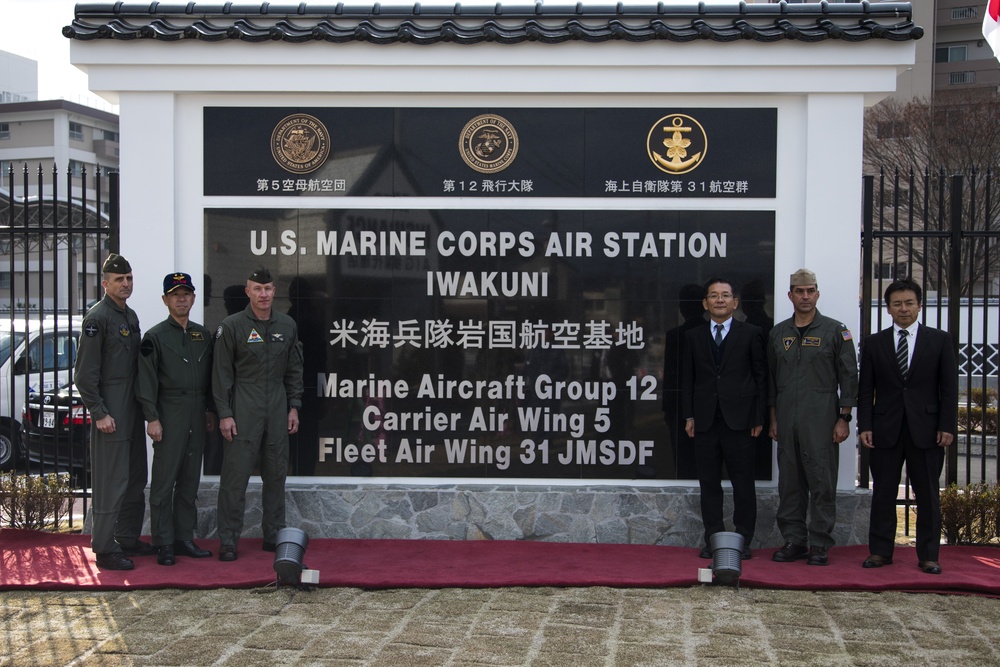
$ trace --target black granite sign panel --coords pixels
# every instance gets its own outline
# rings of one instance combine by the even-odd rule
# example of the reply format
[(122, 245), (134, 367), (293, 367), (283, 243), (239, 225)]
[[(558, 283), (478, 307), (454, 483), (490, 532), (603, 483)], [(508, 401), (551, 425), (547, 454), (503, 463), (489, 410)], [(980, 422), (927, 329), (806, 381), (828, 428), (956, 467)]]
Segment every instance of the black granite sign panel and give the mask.
[(699, 108), (695, 109), (591, 109), (586, 114), (586, 188), (588, 196), (627, 198), (642, 196), (673, 198), (704, 197), (727, 198), (774, 198), (776, 191), (776, 156), (777, 112), (774, 108), (744, 109)]
[(601, 197), (606, 198), (774, 198), (776, 190), (777, 110), (772, 108), (549, 109), (545, 108), (265, 108), (209, 107), (204, 110), (204, 191), (206, 195), (283, 196), (409, 196), (463, 198)]
[(393, 194), (392, 174), (393, 146), (393, 110), (381, 108), (207, 107), (204, 111), (204, 195), (301, 196), (389, 196)]
[[(301, 433), (292, 440), (292, 470), (299, 475), (425, 477), (614, 479), (694, 477), (691, 449), (676, 419), (679, 328), (703, 320), (702, 283), (712, 276), (728, 277), (744, 296), (738, 316), (769, 328), (774, 268), (774, 214), (769, 211), (698, 211), (235, 209), (205, 210), (206, 324), (214, 329), (227, 314), (246, 306), (239, 299), (249, 266), (265, 265), (275, 277), (278, 291), (275, 307), (297, 320), (305, 356), (306, 395), (301, 413)], [(218, 448), (208, 453), (207, 472), (218, 472)]]

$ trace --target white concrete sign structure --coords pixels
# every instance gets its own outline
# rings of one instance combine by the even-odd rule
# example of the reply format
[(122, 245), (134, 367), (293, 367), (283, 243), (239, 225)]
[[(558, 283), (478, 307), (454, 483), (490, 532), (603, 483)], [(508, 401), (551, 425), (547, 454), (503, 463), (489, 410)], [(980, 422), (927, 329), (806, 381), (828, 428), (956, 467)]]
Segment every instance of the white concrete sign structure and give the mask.
[[(819, 309), (857, 329), (860, 270), (859, 227), (863, 110), (895, 90), (898, 73), (911, 66), (922, 29), (912, 24), (908, 3), (678, 5), (627, 3), (605, 6), (498, 3), (485, 9), (451, 5), (354, 5), (197, 2), (166, 7), (112, 3), (78, 4), (75, 22), (64, 31), (72, 40), (72, 62), (88, 74), (90, 89), (121, 108), (122, 250), (136, 268), (136, 290), (130, 302), (146, 324), (160, 320), (159, 278), (174, 270), (210, 275), (207, 219), (241, 210), (316, 211), (371, 211), (387, 217), (415, 210), (441, 215), (487, 207), (492, 214), (529, 215), (531, 211), (676, 215), (681, 221), (707, 210), (723, 218), (762, 214), (773, 220), (773, 246), (768, 250), (766, 292), (774, 322), (789, 317), (788, 275), (804, 266), (816, 272), (822, 293)], [(497, 193), (487, 199), (447, 191), (401, 194), (398, 185), (388, 194), (363, 189), (309, 193), (206, 194), (206, 165), (215, 165), (220, 145), (205, 133), (211, 109), (385, 109), (403, 117), (409, 109), (578, 111), (663, 110), (663, 117), (676, 110), (773, 110), (773, 195), (668, 197), (642, 193), (627, 197), (584, 191), (571, 195)], [(839, 487), (845, 494), (854, 491), (856, 456), (853, 438), (841, 447)], [(751, 141), (760, 129), (733, 123), (725, 148), (739, 155), (739, 135)], [(634, 479), (627, 486), (662, 486), (662, 481)], [(333, 483), (359, 480), (324, 474), (320, 479)], [(434, 476), (406, 481), (415, 484), (441, 483)], [(449, 482), (476, 482), (459, 474), (446, 476)], [(573, 479), (543, 480), (548, 484), (574, 484)], [(376, 473), (371, 482), (400, 480)], [(222, 285), (214, 284), (213, 299), (221, 296)]]

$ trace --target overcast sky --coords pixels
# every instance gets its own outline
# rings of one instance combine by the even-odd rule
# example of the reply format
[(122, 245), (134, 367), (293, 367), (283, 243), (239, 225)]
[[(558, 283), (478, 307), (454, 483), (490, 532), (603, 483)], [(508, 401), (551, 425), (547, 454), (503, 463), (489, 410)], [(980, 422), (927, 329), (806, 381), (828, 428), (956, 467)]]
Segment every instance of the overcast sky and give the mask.
[[(72, 22), (77, 0), (0, 0), (0, 49), (38, 61), (39, 89), (39, 99), (65, 99), (108, 110), (113, 110), (105, 101), (89, 91), (86, 75), (70, 63), (69, 47), (70, 40), (62, 36), (62, 28)], [(461, 0), (463, 5), (494, 4), (496, 0)], [(552, 0), (550, 4), (576, 3), (571, 0)], [(721, 0), (708, 0), (715, 3)]]
[(72, 22), (76, 0), (0, 0), (0, 49), (38, 61), (39, 99), (65, 99), (103, 108), (106, 103), (88, 90), (86, 75), (70, 64), (69, 47), (70, 41), (62, 36), (62, 28)]

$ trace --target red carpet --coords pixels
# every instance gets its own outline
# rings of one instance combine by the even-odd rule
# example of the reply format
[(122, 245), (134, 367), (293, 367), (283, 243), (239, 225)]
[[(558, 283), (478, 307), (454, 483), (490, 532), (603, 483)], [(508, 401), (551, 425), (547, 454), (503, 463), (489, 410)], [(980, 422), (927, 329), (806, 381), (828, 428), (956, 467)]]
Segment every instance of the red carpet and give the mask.
[[(698, 558), (696, 549), (658, 546), (496, 541), (369, 540), (311, 539), (303, 559), (309, 568), (319, 570), (321, 587), (399, 588), (469, 588), (523, 586), (559, 586), (664, 587), (697, 585), (697, 570), (711, 563)], [(180, 557), (174, 567), (157, 566), (155, 557), (135, 558), (136, 568), (126, 573), (97, 570), (87, 535), (66, 535), (6, 529), (0, 532), (0, 590), (21, 589), (58, 590), (125, 590), (171, 588), (250, 588), (274, 583), (273, 554), (261, 551), (261, 539), (241, 539), (238, 562), (222, 563), (215, 558), (198, 560)], [(917, 569), (914, 549), (897, 546), (893, 565), (868, 571), (860, 566), (868, 552), (864, 545), (832, 548), (828, 567), (809, 567), (804, 561), (782, 564), (770, 561), (771, 549), (755, 549), (753, 560), (743, 561), (742, 587), (812, 590), (915, 591), (1000, 596), (1000, 549), (989, 547), (941, 547), (942, 575), (926, 575)], [(217, 553), (218, 541), (198, 540), (200, 545)]]

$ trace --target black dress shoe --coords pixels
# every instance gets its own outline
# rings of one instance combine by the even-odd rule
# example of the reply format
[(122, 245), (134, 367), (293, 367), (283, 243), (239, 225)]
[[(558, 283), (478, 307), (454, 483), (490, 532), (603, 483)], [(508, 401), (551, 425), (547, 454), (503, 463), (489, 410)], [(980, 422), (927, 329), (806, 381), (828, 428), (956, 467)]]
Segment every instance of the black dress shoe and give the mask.
[(158, 548), (148, 543), (141, 540), (137, 540), (131, 545), (120, 544), (123, 554), (128, 557), (147, 556), (158, 555)]
[(262, 545), (262, 550), (266, 552), (276, 552), (276, 542), (264, 541)]
[(107, 554), (98, 554), (96, 558), (96, 563), (99, 568), (103, 570), (130, 570), (134, 569), (134, 563), (121, 552), (115, 552)]
[(862, 567), (867, 569), (876, 568), (892, 564), (892, 558), (879, 555), (872, 554), (863, 562)]
[(742, 553), (742, 557), (741, 555), (742, 560), (748, 560), (752, 558), (752, 550), (749, 544), (745, 544)]
[(708, 545), (704, 545), (701, 549), (699, 553), (699, 558), (704, 559), (712, 559), (712, 553)]
[(220, 548), (219, 560), (225, 562), (229, 562), (237, 560), (237, 551), (235, 545), (222, 545)]
[(788, 541), (783, 547), (773, 553), (772, 560), (778, 562), (792, 562), (796, 560), (808, 557), (809, 551), (805, 545), (796, 545)]
[(173, 546), (173, 548), (176, 554), (193, 558), (207, 558), (212, 556), (212, 552), (198, 547), (193, 541), (187, 540), (185, 541), (176, 541)]
[(174, 547), (170, 545), (163, 545), (158, 547), (159, 551), (157, 557), (157, 564), (165, 566), (173, 566), (175, 563), (175, 558)]
[(810, 550), (807, 562), (808, 565), (822, 566), (826, 566), (829, 562), (827, 549), (823, 547), (813, 546)]
[(920, 561), (918, 564), (919, 567), (924, 573), (937, 575), (941, 574), (941, 568), (939, 564), (935, 561), (931, 561)]

